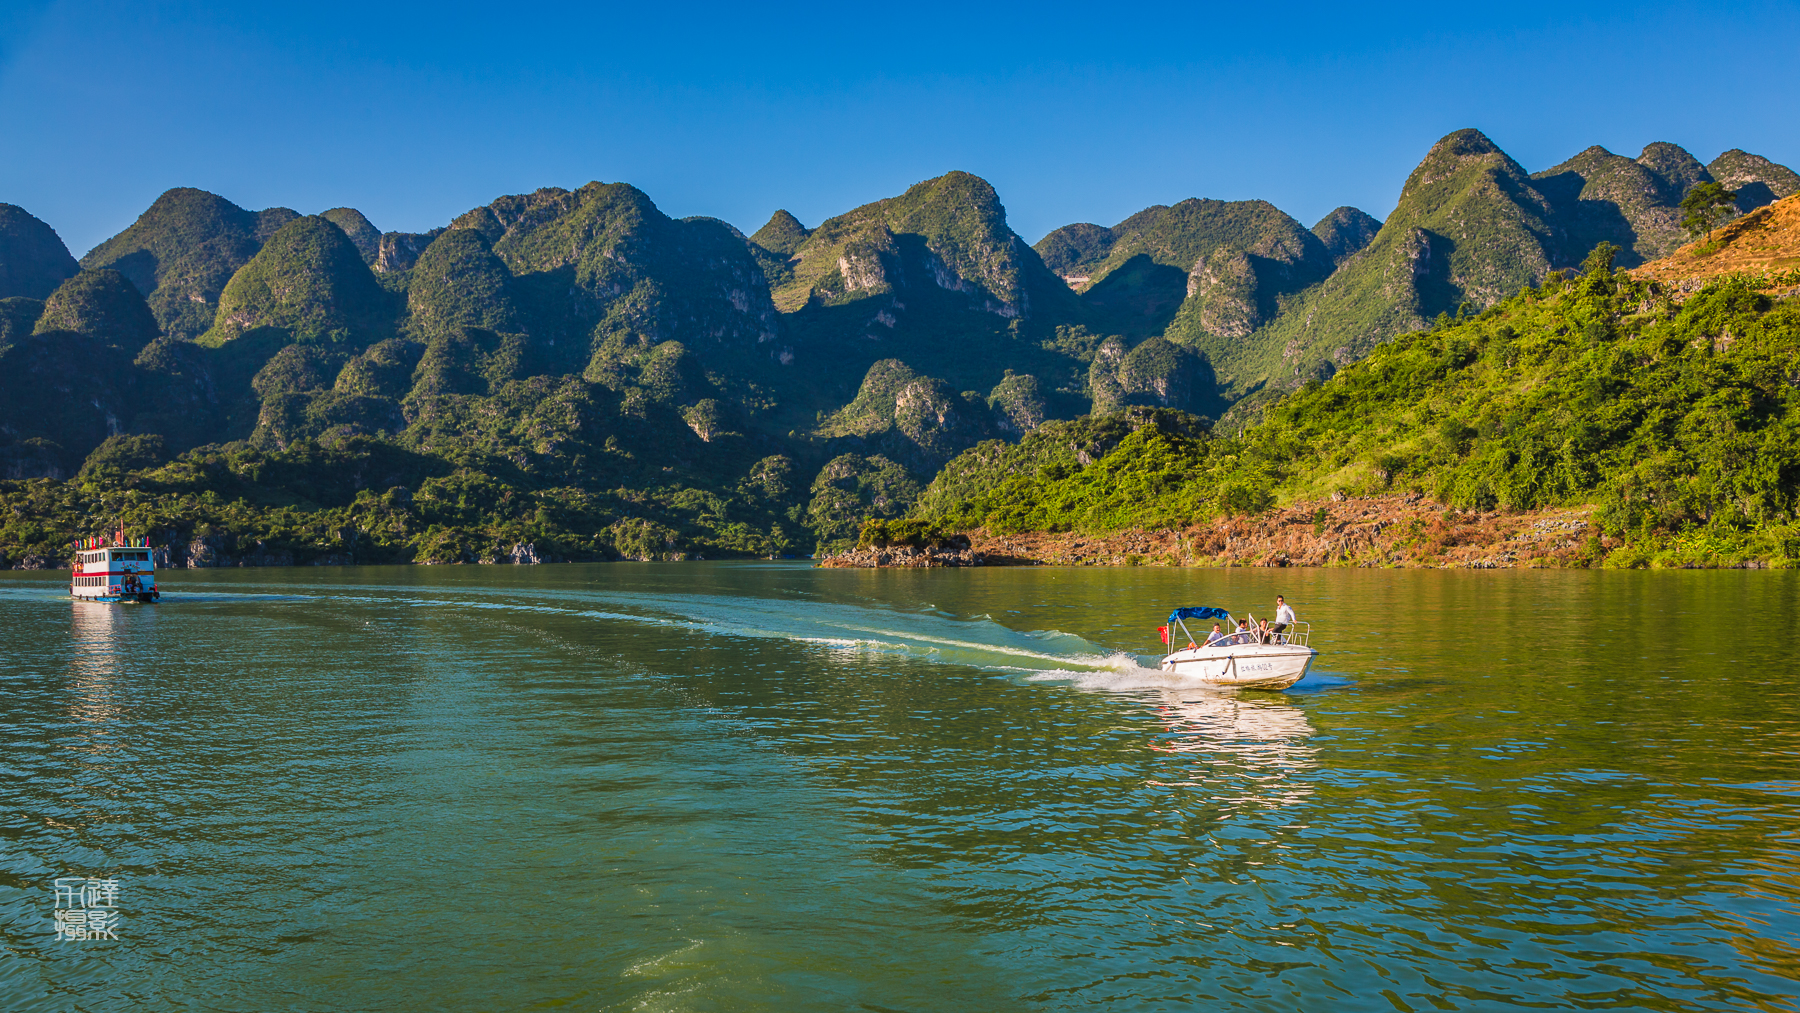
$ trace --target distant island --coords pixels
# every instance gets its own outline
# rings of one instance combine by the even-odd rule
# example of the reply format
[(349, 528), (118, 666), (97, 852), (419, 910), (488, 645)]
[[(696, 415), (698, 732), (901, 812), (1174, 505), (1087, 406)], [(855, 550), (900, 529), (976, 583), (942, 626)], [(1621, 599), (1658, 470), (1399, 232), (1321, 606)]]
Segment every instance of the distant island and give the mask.
[(750, 237), (714, 218), (671, 219), (623, 182), (502, 197), (426, 234), (381, 232), (355, 209), (248, 211), (203, 190), (175, 189), (77, 263), (48, 224), (0, 203), (0, 568), (66, 567), (74, 539), (123, 525), (150, 540), (165, 566), (667, 560), (861, 552), (855, 562), (960, 552), (962, 560), (1163, 565), (1800, 566), (1800, 303), (1800, 174), (1735, 148), (1705, 165), (1675, 144), (1652, 143), (1634, 160), (1597, 147), (1530, 174), (1477, 130), (1459, 130), (1432, 146), (1385, 222), (1345, 206), (1309, 229), (1266, 202), (1192, 199), (1147, 209), (1113, 226), (1070, 224), (1030, 246), (1010, 230), (997, 193), (979, 177), (955, 171), (808, 228), (783, 210)]

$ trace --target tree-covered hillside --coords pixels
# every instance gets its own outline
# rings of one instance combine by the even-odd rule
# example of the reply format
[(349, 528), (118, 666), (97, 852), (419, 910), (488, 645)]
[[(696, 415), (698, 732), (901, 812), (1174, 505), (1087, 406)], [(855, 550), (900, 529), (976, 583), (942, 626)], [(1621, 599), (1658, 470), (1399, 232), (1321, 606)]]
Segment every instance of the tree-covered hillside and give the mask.
[(1179, 526), (1219, 514), (1252, 513), (1286, 501), (1417, 491), (1457, 509), (1522, 509), (1594, 503), (1605, 532), (1625, 542), (1610, 563), (1721, 564), (1749, 558), (1800, 566), (1800, 304), (1792, 298), (1800, 273), (1726, 277), (1690, 295), (1610, 269), (1616, 248), (1601, 247), (1576, 275), (1561, 271), (1478, 314), (1450, 318), (1377, 347), (1368, 357), (1267, 406), (1260, 421), (1238, 432), (1209, 432), (1194, 421), (1169, 413), (1045, 426), (1015, 446), (986, 443), (951, 461), (921, 499), (920, 517), (950, 529), (1094, 531)]

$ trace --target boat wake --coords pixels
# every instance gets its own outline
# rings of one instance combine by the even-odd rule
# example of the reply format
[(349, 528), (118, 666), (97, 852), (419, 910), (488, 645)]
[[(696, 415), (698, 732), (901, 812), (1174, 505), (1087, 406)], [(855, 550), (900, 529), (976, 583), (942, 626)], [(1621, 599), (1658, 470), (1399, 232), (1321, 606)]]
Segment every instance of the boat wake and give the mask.
[[(990, 671), (1022, 683), (1042, 683), (1102, 692), (1183, 691), (1207, 687), (1197, 679), (1161, 671), (1141, 656), (1117, 650), (1059, 630), (1018, 631), (984, 616), (957, 616), (933, 609), (910, 610), (875, 607), (862, 603), (704, 594), (657, 594), (588, 590), (565, 592), (557, 603), (492, 589), (462, 589), (455, 597), (441, 597), (410, 588), (399, 594), (383, 594), (384, 588), (363, 586), (308, 597), (368, 607), (379, 605), (568, 618), (610, 625), (649, 626), (705, 636), (780, 640), (852, 656), (889, 655)], [(251, 597), (240, 592), (216, 595), (220, 599)]]
[(1122, 653), (1088, 659), (1070, 659), (1081, 662), (1080, 666), (1058, 670), (1034, 672), (1025, 677), (1025, 682), (1063, 684), (1079, 689), (1110, 692), (1132, 692), (1145, 690), (1211, 688), (1199, 680), (1166, 672), (1154, 667), (1146, 667), (1138, 656)]

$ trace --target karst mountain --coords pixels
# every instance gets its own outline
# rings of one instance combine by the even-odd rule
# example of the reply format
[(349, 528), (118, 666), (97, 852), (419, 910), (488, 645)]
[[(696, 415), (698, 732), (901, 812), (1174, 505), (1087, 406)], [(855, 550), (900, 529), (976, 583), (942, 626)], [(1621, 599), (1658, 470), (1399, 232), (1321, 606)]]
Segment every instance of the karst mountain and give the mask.
[[(1699, 182), (1723, 182), (1747, 211), (1800, 190), (1794, 171), (1736, 148), (1705, 164), (1673, 143), (1650, 143), (1635, 159), (1593, 146), (1558, 165), (1531, 173), (1477, 130), (1458, 130), (1429, 149), (1385, 220), (1342, 206), (1310, 227), (1266, 202), (1187, 199), (1148, 208), (1114, 225), (1070, 224), (1029, 245), (1010, 228), (999, 194), (980, 176), (954, 171), (810, 226), (780, 210), (750, 236), (715, 218), (671, 218), (635, 186), (607, 182), (500, 197), (424, 233), (382, 232), (355, 208), (250, 210), (190, 187), (165, 192), (138, 219), (76, 261), (47, 222), (0, 203), (0, 480), (70, 482), (100, 474), (91, 461), (130, 459), (143, 488), (205, 489), (273, 509), (346, 510), (376, 494), (403, 512), (429, 500), (446, 535), (414, 554), (480, 557), (478, 529), (529, 501), (533, 514), (513, 527), (582, 532), (565, 554), (796, 551), (849, 536), (863, 517), (903, 513), (946, 460), (984, 440), (1016, 441), (1046, 422), (1144, 405), (1236, 418), (1441, 317), (1477, 313), (1615, 243), (1621, 268), (1664, 256), (1686, 241), (1678, 203)], [(169, 477), (205, 457), (235, 478)], [(247, 458), (312, 461), (283, 469), (240, 464)]]

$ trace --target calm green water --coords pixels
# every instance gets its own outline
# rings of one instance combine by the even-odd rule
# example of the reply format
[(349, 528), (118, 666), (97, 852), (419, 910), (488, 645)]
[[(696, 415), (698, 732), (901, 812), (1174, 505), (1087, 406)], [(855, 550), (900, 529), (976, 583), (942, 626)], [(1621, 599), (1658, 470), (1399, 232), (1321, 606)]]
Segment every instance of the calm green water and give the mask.
[[(769, 563), (311, 570), (169, 573), (160, 607), (72, 604), (54, 573), (0, 579), (0, 1010), (1080, 1010), (1797, 1009), (1800, 968), (1800, 580), (1775, 573), (1478, 573), (1110, 570), (826, 571)], [(1265, 609), (1279, 590), (1315, 625), (1316, 672), (1283, 695), (1180, 688), (1130, 663), (1173, 603)], [(119, 941), (55, 941), (52, 880), (65, 874), (119, 879)]]

